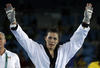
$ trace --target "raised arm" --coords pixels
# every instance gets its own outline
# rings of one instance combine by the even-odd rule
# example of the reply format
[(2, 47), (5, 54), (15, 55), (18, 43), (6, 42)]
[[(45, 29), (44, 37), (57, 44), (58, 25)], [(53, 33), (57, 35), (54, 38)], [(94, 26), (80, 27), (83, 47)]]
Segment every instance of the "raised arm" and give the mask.
[(18, 24), (16, 21), (15, 14), (15, 10), (12, 6), (11, 4), (6, 4), (6, 6), (5, 10), (8, 18), (10, 22), (10, 28), (12, 32), (16, 38), (17, 40), (20, 44), (28, 53), (28, 54), (31, 53), (29, 54), (33, 53), (34, 54), (36, 48), (38, 51), (39, 44), (35, 42), (27, 36), (27, 35)]
[(70, 42), (63, 44), (62, 49), (65, 55), (66, 56), (70, 59), (71, 58), (74, 56), (77, 51), (81, 48), (86, 37), (90, 29), (89, 27), (90, 21), (90, 20), (92, 16), (93, 11), (92, 4), (88, 3), (87, 2), (86, 8), (84, 13), (84, 17), (83, 22), (75, 32), (72, 37), (71, 36)]

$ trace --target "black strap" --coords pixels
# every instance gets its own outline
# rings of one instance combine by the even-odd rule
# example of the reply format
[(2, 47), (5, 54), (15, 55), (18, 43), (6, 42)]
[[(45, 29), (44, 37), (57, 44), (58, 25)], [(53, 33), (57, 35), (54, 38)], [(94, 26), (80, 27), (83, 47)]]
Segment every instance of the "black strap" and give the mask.
[(18, 26), (18, 24), (16, 24), (16, 27), (12, 27), (11, 29), (13, 30), (17, 30)]
[(88, 27), (90, 25), (86, 23), (82, 23), (83, 28), (84, 27)]
[(7, 68), (8, 60), (8, 56), (6, 52), (5, 55), (6, 53), (5, 60), (5, 68)]

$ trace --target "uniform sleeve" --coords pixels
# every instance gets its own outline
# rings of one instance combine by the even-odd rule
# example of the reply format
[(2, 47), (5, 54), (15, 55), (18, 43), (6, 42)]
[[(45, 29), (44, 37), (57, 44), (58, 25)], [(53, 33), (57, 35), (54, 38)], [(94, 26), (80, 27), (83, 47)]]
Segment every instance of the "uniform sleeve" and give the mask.
[(16, 57), (15, 68), (21, 68), (20, 63), (19, 57), (16, 55)]
[(15, 30), (11, 30), (14, 35), (15, 36), (17, 40), (20, 44), (25, 50), (28, 54), (30, 58), (32, 55), (32, 53), (35, 57), (35, 51), (38, 50), (39, 46), (39, 44), (28, 37), (26, 33), (22, 30), (22, 28), (18, 25), (17, 29)]
[(75, 32), (71, 38), (69, 42), (64, 43), (61, 48), (63, 52), (65, 54), (65, 58), (66, 57), (69, 59), (71, 59), (80, 48), (81, 48), (84, 41), (90, 29), (89, 27), (87, 28), (83, 28), (81, 24), (79, 27)]

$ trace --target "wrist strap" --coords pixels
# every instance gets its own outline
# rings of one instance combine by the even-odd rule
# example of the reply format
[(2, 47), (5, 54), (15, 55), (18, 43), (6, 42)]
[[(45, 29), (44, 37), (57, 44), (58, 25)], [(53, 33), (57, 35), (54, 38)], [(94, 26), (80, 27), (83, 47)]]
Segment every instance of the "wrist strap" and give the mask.
[(90, 24), (82, 23), (83, 28), (84, 27), (88, 27), (89, 25)]
[(16, 30), (18, 28), (18, 24), (14, 24), (16, 25), (10, 25), (10, 27), (12, 30)]

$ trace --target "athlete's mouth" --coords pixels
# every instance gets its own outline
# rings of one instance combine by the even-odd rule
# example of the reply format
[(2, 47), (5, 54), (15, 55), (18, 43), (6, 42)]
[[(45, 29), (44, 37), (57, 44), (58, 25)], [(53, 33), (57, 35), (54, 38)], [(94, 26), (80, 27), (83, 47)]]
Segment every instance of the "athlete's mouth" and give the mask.
[(49, 44), (50, 46), (54, 46), (54, 44)]

